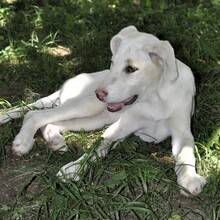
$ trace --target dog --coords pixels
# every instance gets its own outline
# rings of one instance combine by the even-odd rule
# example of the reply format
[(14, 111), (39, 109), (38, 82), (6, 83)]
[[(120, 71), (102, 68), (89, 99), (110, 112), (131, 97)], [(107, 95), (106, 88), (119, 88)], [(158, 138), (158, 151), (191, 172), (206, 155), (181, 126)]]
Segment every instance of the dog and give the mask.
[[(172, 141), (172, 153), (176, 162), (175, 170), (178, 184), (183, 187), (181, 193), (186, 195), (185, 190), (195, 195), (200, 193), (206, 183), (206, 179), (195, 172), (194, 140), (191, 130), (191, 116), (193, 111), (195, 88), (194, 78), (191, 69), (176, 58), (172, 47), (168, 41), (159, 40), (156, 36), (138, 31), (135, 26), (127, 26), (111, 39), (110, 46), (112, 53), (111, 67), (107, 70), (88, 74), (83, 73), (66, 81), (60, 90), (25, 107), (26, 110), (34, 107), (38, 109), (29, 111), (25, 116), (22, 127), (12, 144), (12, 150), (15, 155), (20, 156), (27, 153), (32, 149), (34, 142), (34, 136), (37, 130), (41, 129), (42, 133), (52, 150), (66, 150), (65, 141), (61, 133), (65, 131), (79, 131), (83, 128), (86, 132), (102, 128), (106, 125), (110, 125), (103, 134), (101, 144), (95, 151), (96, 156), (90, 156), (90, 160), (95, 161), (97, 157), (105, 157), (108, 152), (111, 143), (118, 140), (122, 140), (133, 133), (145, 141), (159, 143), (171, 135)], [(86, 153), (76, 161), (69, 163), (61, 168), (57, 175), (62, 179), (71, 178), (76, 181), (80, 179), (80, 172), (82, 172), (82, 165), (88, 156)], [(0, 116), (0, 123), (4, 123), (10, 120), (21, 116), (22, 108), (17, 108)]]

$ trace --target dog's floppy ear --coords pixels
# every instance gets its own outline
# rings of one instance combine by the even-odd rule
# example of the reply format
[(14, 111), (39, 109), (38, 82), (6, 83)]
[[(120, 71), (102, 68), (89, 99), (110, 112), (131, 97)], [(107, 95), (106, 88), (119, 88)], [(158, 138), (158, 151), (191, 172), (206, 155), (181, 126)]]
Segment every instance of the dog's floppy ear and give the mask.
[(138, 32), (137, 31), (136, 27), (132, 26), (129, 26), (123, 29), (116, 35), (111, 39), (110, 47), (111, 47), (112, 54), (115, 54), (117, 51), (120, 45), (123, 38), (129, 35), (134, 32)]
[(172, 47), (168, 41), (160, 41), (160, 43), (152, 48), (149, 54), (152, 60), (152, 62), (157, 63), (161, 61), (164, 69), (165, 74), (164, 76), (166, 80), (170, 82), (174, 82), (178, 77), (179, 75), (176, 60), (173, 48)]

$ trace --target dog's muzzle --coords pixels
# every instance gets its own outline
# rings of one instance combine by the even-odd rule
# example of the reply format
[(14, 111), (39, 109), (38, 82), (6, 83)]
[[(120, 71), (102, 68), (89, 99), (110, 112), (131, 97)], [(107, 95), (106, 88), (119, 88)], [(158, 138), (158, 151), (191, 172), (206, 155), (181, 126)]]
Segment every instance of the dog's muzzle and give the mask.
[(108, 111), (113, 112), (119, 111), (120, 110), (125, 106), (133, 104), (137, 99), (138, 97), (138, 95), (135, 95), (121, 102), (107, 103), (107, 107)]

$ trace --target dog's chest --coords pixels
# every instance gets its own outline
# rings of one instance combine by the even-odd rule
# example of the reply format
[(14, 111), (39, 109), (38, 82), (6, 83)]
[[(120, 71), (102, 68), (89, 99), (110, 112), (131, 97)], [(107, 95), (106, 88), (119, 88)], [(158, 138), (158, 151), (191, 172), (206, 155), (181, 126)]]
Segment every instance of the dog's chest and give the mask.
[(162, 141), (168, 137), (169, 135), (170, 137), (170, 130), (168, 126), (168, 124), (166, 120), (154, 121), (147, 120), (146, 122), (146, 126), (145, 127), (140, 129), (136, 132), (135, 131), (135, 135), (139, 137), (143, 140), (147, 142), (153, 142), (158, 143)]

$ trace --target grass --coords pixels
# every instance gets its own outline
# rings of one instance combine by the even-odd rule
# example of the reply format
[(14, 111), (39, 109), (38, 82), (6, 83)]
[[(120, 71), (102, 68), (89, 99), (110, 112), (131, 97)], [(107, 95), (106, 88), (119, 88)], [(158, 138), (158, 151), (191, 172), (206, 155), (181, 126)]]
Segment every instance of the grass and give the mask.
[(0, 219), (7, 219), (139, 219), (210, 219), (216, 220), (220, 218), (220, 160), (219, 156), (220, 148), (219, 140), (220, 132), (220, 82), (219, 78), (220, 62), (220, 56), (219, 52), (220, 42), (218, 15), (220, 4), (216, 1), (199, 1), (195, 3), (191, 1), (135, 1), (111, 0), (107, 1), (55, 0), (29, 0), (25, 1), (13, 0), (0, 2), (0, 64), (1, 68), (0, 79), (0, 103), (2, 111), (15, 106), (24, 104), (51, 93), (58, 88), (67, 79), (82, 72), (92, 72), (108, 68), (111, 56), (109, 46), (110, 39), (123, 27), (133, 24), (140, 30), (154, 34), (161, 39), (169, 40), (174, 47), (177, 57), (191, 67), (194, 73), (197, 87), (196, 106), (192, 127), (196, 143), (197, 168), (200, 174), (206, 176), (208, 183), (201, 195), (197, 197), (190, 196), (187, 198), (180, 196), (174, 172), (174, 163), (171, 157), (170, 139), (158, 145), (147, 144), (132, 136), (121, 143), (103, 160), (91, 165), (81, 182), (76, 184), (70, 181), (65, 184), (54, 176), (61, 166), (75, 159), (90, 146), (95, 147), (102, 131), (87, 133), (65, 133), (66, 140), (73, 153), (57, 154), (50, 151), (38, 132), (36, 136), (36, 143), (33, 151), (21, 158), (14, 158), (10, 153), (11, 142), (21, 126), (22, 120), (18, 119), (0, 127), (0, 181), (2, 185), (0, 192)]

